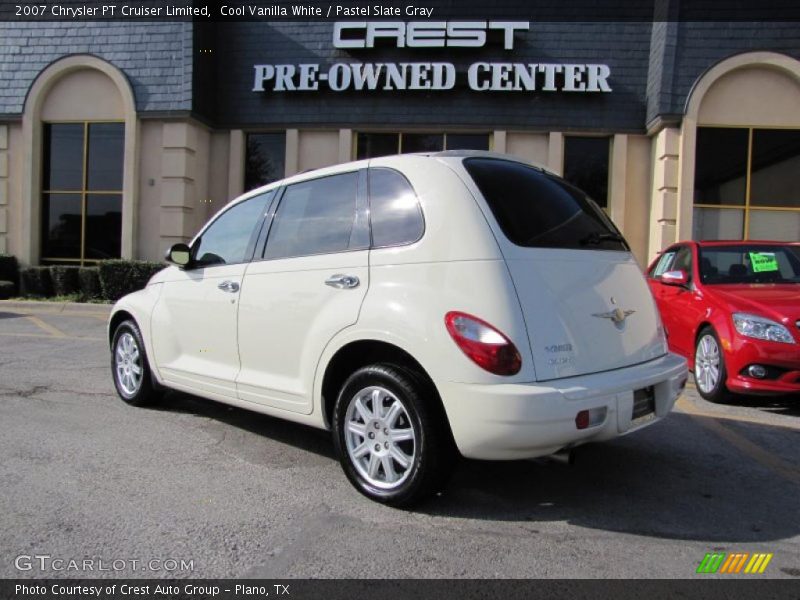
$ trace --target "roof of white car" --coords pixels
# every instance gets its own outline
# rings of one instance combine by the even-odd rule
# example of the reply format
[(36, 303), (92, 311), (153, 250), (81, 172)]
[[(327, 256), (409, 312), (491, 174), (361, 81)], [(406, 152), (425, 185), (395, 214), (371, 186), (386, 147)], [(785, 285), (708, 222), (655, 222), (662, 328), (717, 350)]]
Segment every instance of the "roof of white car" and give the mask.
[(429, 156), (435, 158), (470, 158), (474, 157), (483, 158), (489, 158), (524, 164), (555, 175), (555, 174), (546, 167), (537, 163), (532, 162), (517, 156), (497, 152), (477, 150), (447, 150), (433, 153), (423, 153), (420, 155)]
[[(436, 159), (445, 159), (454, 158), (461, 159), (477, 157), (509, 161), (527, 165), (548, 173), (556, 174), (543, 166), (536, 164), (515, 156), (496, 152), (476, 150), (446, 150), (444, 151), (399, 154), (380, 157), (381, 165), (386, 166), (396, 161), (400, 162), (404, 157), (413, 156)], [(236, 199), (237, 202), (288, 184), (296, 183), (315, 178), (368, 167), (373, 159), (363, 159), (305, 171), (282, 179), (252, 190)]]

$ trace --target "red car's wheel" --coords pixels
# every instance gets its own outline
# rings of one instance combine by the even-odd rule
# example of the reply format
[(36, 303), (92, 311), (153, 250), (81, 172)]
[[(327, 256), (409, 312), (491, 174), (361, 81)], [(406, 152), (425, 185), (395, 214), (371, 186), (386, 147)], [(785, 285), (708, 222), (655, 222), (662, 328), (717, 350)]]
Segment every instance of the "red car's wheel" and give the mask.
[(710, 327), (704, 327), (699, 334), (695, 349), (694, 372), (695, 384), (700, 395), (705, 399), (711, 402), (725, 402), (731, 400), (731, 395), (725, 385), (727, 374), (724, 358), (718, 338), (714, 330)]

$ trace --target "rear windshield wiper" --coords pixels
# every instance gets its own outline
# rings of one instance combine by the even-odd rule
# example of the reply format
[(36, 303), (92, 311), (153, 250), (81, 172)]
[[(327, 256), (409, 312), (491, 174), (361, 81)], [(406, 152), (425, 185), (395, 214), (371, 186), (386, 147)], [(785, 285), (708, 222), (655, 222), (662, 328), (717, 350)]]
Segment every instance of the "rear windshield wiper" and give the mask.
[(604, 233), (592, 232), (578, 241), (582, 245), (596, 245), (604, 241), (615, 241), (625, 243), (625, 241), (623, 237), (615, 233)]

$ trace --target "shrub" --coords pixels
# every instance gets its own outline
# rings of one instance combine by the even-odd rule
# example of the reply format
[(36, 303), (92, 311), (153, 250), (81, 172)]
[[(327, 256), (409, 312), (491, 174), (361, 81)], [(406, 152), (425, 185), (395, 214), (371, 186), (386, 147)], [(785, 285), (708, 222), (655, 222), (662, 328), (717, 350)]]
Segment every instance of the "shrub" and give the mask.
[(10, 255), (0, 254), (0, 280), (12, 283), (12, 294), (15, 294), (19, 280), (19, 268), (18, 263), (15, 257)]
[(115, 301), (129, 293), (144, 288), (149, 279), (157, 272), (164, 268), (164, 264), (155, 262), (122, 260), (106, 260), (100, 263), (99, 270), (100, 282), (104, 298), (111, 301)]
[(99, 276), (99, 269), (96, 267), (80, 267), (78, 270), (78, 290), (82, 300), (95, 300), (102, 298), (102, 291)]
[(0, 280), (0, 300), (7, 299), (13, 297), (15, 288), (16, 287), (14, 283), (10, 281), (6, 281)]
[(51, 266), (50, 269), (53, 291), (55, 296), (65, 296), (78, 293), (80, 287), (78, 275), (79, 267), (71, 266)]
[(49, 267), (31, 267), (19, 270), (20, 282), (20, 291), (22, 296), (45, 297), (53, 296), (53, 290), (51, 276)]

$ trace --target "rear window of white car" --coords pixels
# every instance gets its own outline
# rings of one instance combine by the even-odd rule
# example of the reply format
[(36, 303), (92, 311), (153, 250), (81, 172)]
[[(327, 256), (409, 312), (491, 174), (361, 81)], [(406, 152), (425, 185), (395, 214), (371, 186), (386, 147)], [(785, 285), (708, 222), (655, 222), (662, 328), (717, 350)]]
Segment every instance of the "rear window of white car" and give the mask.
[(605, 213), (583, 192), (561, 179), (524, 164), (506, 160), (490, 158), (469, 158), (464, 160), (464, 166), (488, 204), (498, 224), (507, 238), (516, 245), (526, 247), (615, 250), (625, 251), (629, 249), (624, 239)]

